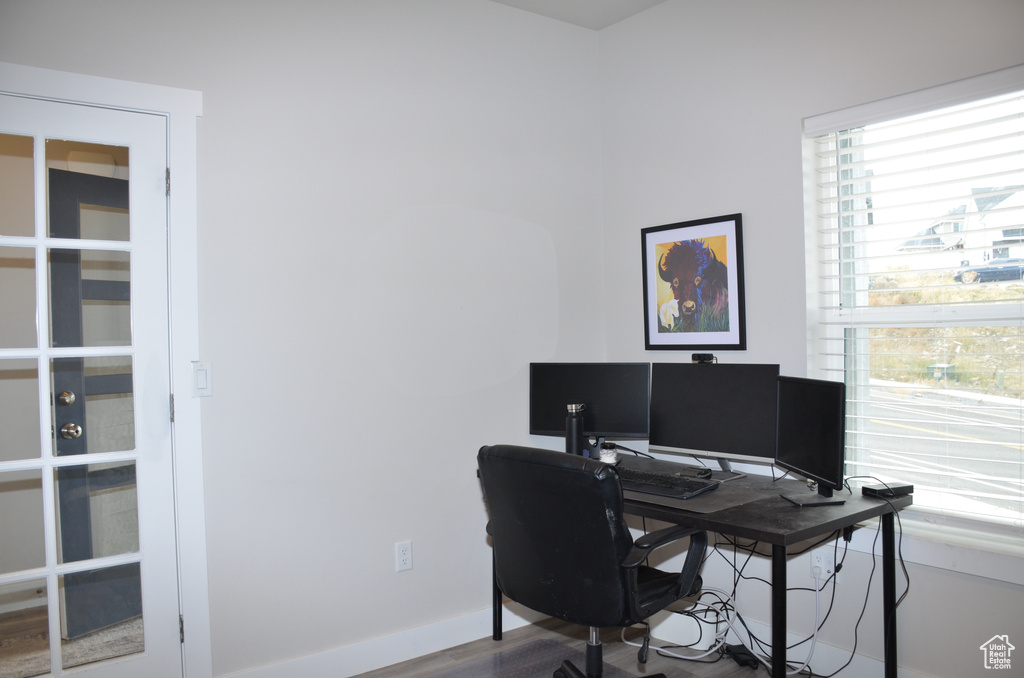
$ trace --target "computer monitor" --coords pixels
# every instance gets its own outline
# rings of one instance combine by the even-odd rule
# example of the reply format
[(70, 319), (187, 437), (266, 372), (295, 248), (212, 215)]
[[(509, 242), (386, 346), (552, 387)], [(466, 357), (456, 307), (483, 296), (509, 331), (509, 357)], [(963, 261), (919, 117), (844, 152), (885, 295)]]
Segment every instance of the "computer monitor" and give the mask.
[[(841, 382), (784, 376), (778, 377), (778, 413), (776, 455), (776, 465), (817, 482), (819, 497), (830, 498), (834, 491), (843, 489), (845, 454), (845, 407), (846, 399), (845, 384)], [(802, 495), (798, 504), (815, 503)]]
[(775, 460), (777, 380), (780, 366), (774, 364), (656, 363), (652, 365), (650, 451), (715, 459), (724, 470), (730, 470), (730, 461), (738, 461), (769, 464)]
[(566, 437), (567, 405), (582, 403), (583, 435), (595, 439), (593, 449), (599, 449), (605, 438), (619, 438), (642, 439), (648, 436), (649, 420), (650, 365), (646, 363), (530, 363), (529, 410), (530, 434)]

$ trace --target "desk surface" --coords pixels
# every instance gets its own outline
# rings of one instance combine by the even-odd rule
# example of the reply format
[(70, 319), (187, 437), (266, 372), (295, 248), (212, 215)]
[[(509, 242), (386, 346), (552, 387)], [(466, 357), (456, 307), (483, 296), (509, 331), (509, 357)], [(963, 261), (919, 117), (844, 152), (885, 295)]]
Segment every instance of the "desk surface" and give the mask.
[(810, 492), (804, 483), (789, 479), (776, 481), (766, 476), (748, 475), (721, 484), (715, 491), (686, 500), (663, 497), (629, 491), (624, 492), (627, 513), (673, 523), (679, 523), (722, 534), (785, 546), (801, 542), (882, 515), (904, 509), (913, 503), (910, 495), (888, 500), (866, 497), (845, 491), (836, 494), (847, 501), (840, 505), (799, 507), (782, 498), (782, 494)]

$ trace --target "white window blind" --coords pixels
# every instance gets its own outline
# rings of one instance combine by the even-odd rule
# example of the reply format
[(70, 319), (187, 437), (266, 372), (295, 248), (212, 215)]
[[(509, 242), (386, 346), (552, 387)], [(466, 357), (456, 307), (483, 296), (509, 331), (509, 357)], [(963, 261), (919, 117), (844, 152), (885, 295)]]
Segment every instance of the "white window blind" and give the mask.
[(1019, 67), (1009, 92), (977, 99), (961, 96), (955, 105), (905, 116), (906, 102), (889, 101), (901, 117), (887, 118), (877, 105), (870, 108), (870, 124), (851, 123), (858, 112), (828, 115), (851, 126), (820, 133), (821, 120), (811, 121), (815, 183), (816, 263), (817, 335), (811, 348), (824, 375), (847, 383), (847, 475), (913, 483), (916, 508), (983, 521), (1020, 538), (1024, 535), (1024, 171), (1024, 84)]

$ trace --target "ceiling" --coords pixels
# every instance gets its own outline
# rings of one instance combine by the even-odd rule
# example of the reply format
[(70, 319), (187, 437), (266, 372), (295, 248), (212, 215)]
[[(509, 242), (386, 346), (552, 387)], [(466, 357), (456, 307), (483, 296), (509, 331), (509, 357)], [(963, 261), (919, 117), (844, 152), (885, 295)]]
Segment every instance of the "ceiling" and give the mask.
[(666, 0), (492, 0), (499, 3), (593, 30), (600, 30), (661, 3)]

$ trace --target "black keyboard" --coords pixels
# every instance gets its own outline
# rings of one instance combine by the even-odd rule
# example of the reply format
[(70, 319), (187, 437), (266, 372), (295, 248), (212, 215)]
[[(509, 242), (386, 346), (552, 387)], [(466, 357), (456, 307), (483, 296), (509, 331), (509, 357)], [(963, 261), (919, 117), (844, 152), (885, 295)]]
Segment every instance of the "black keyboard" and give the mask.
[(686, 499), (717, 489), (719, 482), (711, 479), (703, 479), (671, 473), (659, 472), (620, 466), (616, 468), (623, 489), (662, 496)]

